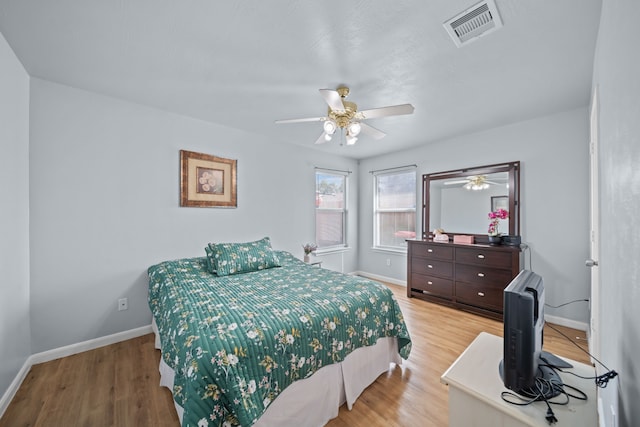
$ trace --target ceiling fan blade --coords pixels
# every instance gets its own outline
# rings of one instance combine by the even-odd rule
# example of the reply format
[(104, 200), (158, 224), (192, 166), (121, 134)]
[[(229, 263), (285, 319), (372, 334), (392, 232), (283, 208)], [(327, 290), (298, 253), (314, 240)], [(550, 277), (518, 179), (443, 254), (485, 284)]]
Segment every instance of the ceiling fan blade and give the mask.
[(322, 132), (322, 133), (319, 138), (315, 141), (315, 144), (322, 144), (328, 142), (326, 138), (325, 137), (325, 132)]
[(362, 132), (374, 138), (375, 139), (381, 139), (387, 135), (383, 132), (369, 125), (364, 123), (360, 123), (361, 129)]
[(317, 117), (313, 118), (308, 118), (294, 119), (276, 120), (275, 123), (278, 124), (294, 123), (309, 122), (313, 122), (324, 121), (328, 118), (324, 117)]
[(319, 89), (320, 94), (321, 94), (325, 101), (332, 110), (337, 111), (345, 111), (344, 105), (341, 98), (339, 94), (336, 90), (326, 89)]
[(363, 119), (367, 119), (390, 116), (397, 115), (413, 114), (415, 108), (410, 104), (401, 104), (403, 105), (390, 106), (378, 108), (367, 110), (363, 110), (358, 113)]
[(470, 182), (467, 180), (460, 180), (456, 181), (446, 181), (442, 184), (446, 185), (450, 185), (463, 184)]

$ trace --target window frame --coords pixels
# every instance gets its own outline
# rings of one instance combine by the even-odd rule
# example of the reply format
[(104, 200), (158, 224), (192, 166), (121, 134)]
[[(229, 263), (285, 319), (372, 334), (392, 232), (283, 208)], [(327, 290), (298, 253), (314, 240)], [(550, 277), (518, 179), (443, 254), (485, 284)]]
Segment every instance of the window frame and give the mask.
[[(407, 245), (402, 246), (380, 245), (380, 218), (379, 213), (414, 213), (414, 230), (417, 230), (418, 219), (417, 204), (417, 192), (418, 178), (417, 169), (413, 166), (409, 167), (401, 168), (390, 170), (385, 170), (376, 172), (372, 172), (373, 178), (373, 241), (372, 250), (384, 252), (407, 253)], [(405, 174), (413, 171), (414, 177), (414, 190), (412, 193), (414, 197), (414, 208), (400, 208), (390, 209), (388, 208), (380, 209), (379, 204), (378, 179), (385, 176)], [(417, 235), (417, 231), (414, 231)]]
[(316, 204), (314, 211), (315, 220), (314, 221), (314, 233), (317, 241), (318, 226), (318, 212), (342, 212), (342, 239), (343, 243), (337, 245), (325, 246), (320, 246), (320, 242), (316, 241), (318, 247), (315, 254), (322, 254), (345, 251), (349, 248), (348, 243), (348, 232), (349, 226), (348, 221), (349, 183), (349, 172), (329, 169), (316, 168), (314, 175), (315, 182), (314, 189), (317, 198), (318, 194), (318, 176), (319, 174), (336, 176), (343, 178), (343, 208), (321, 208)]

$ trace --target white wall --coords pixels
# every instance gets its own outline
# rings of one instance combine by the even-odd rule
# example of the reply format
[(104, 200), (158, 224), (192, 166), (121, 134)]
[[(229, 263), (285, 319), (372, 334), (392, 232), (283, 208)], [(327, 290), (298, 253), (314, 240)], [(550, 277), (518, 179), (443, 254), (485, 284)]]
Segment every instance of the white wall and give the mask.
[(600, 179), (600, 295), (600, 358), (609, 368), (617, 371), (620, 375), (610, 386), (599, 391), (603, 399), (604, 418), (607, 426), (614, 426), (610, 407), (619, 415), (618, 426), (637, 426), (640, 419), (640, 371), (638, 359), (640, 352), (640, 119), (640, 57), (636, 54), (640, 33), (637, 20), (640, 15), (640, 3), (634, 0), (605, 0), (603, 5), (594, 66), (594, 83), (599, 89), (600, 111), (599, 159)]
[[(302, 256), (301, 244), (314, 240), (315, 166), (356, 171), (357, 162), (294, 146), (276, 144), (258, 136), (33, 78), (31, 88), (31, 147), (30, 170), (31, 232), (31, 342), (34, 353), (150, 324), (151, 316), (147, 304), (147, 267), (164, 260), (204, 255), (204, 246), (211, 241), (245, 241), (270, 236), (274, 247)], [(179, 207), (179, 149), (185, 149), (238, 160), (238, 209), (189, 208)], [(325, 257), (323, 266), (348, 272), (356, 269), (356, 251), (355, 247), (342, 257), (337, 254)], [(129, 310), (117, 312), (117, 298), (129, 297)], [(358, 201), (354, 198), (350, 207), (350, 220), (356, 222)], [(358, 173), (351, 175), (351, 190), (355, 193)], [(356, 228), (352, 227), (349, 242), (356, 242)]]
[(30, 342), (29, 297), (29, 183), (29, 143), (28, 139), (29, 101), (29, 77), (2, 35), (0, 35), (0, 208), (0, 397), (5, 392), (31, 353)]
[[(581, 298), (589, 298), (589, 272), (583, 264), (589, 253), (588, 174), (588, 114), (585, 108), (574, 110), (429, 144), (419, 148), (362, 161), (360, 167), (360, 237), (359, 270), (406, 282), (406, 256), (372, 251), (373, 219), (369, 208), (373, 202), (372, 176), (368, 171), (410, 164), (418, 164), (417, 204), (421, 207), (421, 174), (513, 161), (521, 161), (521, 237), (531, 248), (531, 265), (526, 255), (526, 268), (531, 268), (543, 276), (545, 281), (547, 303), (554, 305)], [(588, 324), (589, 315), (587, 303), (577, 303), (558, 309), (548, 309), (547, 314)], [(421, 213), (418, 212), (418, 236), (421, 232)], [(386, 258), (392, 258), (391, 266), (386, 265)]]

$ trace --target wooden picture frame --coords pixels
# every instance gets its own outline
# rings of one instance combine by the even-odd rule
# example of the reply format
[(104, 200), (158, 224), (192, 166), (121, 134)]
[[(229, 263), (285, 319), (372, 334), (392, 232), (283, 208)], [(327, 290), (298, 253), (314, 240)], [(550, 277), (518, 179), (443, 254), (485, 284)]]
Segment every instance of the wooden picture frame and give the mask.
[(184, 150), (180, 150), (181, 173), (180, 178), (180, 206), (187, 207), (213, 207), (236, 208), (237, 204), (237, 160), (227, 159), (206, 154)]
[(492, 196), (491, 199), (491, 212), (495, 212), (499, 209), (509, 210), (509, 197), (507, 196)]

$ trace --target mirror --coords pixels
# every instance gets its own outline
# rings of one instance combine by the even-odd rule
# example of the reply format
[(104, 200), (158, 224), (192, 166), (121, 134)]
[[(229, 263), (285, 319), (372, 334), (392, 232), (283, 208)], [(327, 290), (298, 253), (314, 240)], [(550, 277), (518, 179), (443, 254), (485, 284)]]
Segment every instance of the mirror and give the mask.
[(450, 236), (458, 234), (474, 235), (479, 243), (486, 242), (489, 223), (488, 213), (501, 208), (509, 212), (508, 218), (499, 221), (499, 232), (504, 235), (519, 235), (519, 162), (490, 165), (423, 175), (423, 216), (422, 239), (432, 239), (434, 229), (440, 228)]

